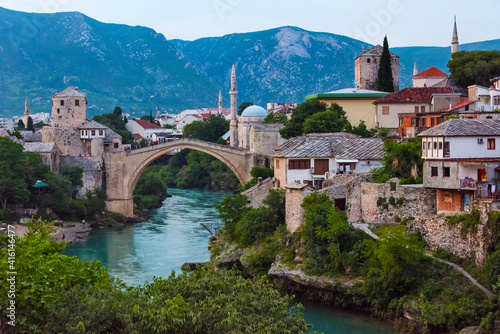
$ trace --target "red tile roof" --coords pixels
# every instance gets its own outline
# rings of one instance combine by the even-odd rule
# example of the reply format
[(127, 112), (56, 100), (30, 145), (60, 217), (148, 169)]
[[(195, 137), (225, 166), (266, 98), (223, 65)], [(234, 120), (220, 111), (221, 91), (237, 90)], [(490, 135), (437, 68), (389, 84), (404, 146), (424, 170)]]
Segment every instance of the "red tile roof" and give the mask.
[(450, 108), (443, 110), (446, 112), (453, 111), (465, 106), (469, 105), (475, 102), (475, 100), (468, 100), (466, 97), (462, 102), (458, 104), (451, 107), (451, 110)]
[(142, 139), (143, 137), (139, 134), (132, 134), (133, 138), (136, 142)]
[(374, 104), (391, 103), (430, 103), (432, 98), (432, 94), (442, 94), (453, 93), (453, 89), (450, 87), (423, 87), (421, 88), (406, 88), (397, 92), (389, 94), (381, 98), (374, 102)]
[(200, 114), (202, 118), (206, 119), (210, 117), (211, 114), (209, 113), (203, 113), (201, 114)]
[(420, 73), (415, 75), (414, 77), (448, 77), (447, 74), (446, 74), (435, 67), (432, 67)]
[(137, 119), (132, 120), (139, 124), (142, 128), (147, 129), (162, 129), (162, 127), (152, 123), (145, 120)]

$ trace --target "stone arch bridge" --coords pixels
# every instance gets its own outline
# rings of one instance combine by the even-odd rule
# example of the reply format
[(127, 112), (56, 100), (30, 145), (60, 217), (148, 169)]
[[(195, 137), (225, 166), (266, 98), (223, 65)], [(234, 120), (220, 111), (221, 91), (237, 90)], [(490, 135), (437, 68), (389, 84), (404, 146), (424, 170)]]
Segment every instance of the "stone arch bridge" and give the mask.
[(116, 212), (129, 216), (133, 215), (133, 192), (140, 176), (149, 164), (161, 156), (173, 151), (186, 148), (197, 150), (211, 155), (225, 163), (235, 174), (242, 185), (251, 180), (250, 170), (257, 165), (257, 158), (255, 154), (245, 150), (194, 139), (182, 139), (130, 151), (106, 153), (105, 159), (106, 163), (105, 170), (105, 188), (108, 196), (107, 207), (107, 211)]

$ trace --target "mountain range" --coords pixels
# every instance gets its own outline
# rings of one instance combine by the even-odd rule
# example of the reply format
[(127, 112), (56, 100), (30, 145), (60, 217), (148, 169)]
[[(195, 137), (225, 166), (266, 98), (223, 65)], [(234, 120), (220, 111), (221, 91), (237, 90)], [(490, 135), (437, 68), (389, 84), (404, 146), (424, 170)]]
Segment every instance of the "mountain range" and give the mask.
[[(157, 108), (174, 113), (187, 108), (217, 106), (218, 92), (222, 88), (224, 106), (229, 107), (229, 77), (232, 64), (236, 65), (238, 84), (238, 103), (249, 101), (264, 106), (268, 102), (302, 102), (307, 95), (354, 86), (354, 60), (362, 50), (372, 46), (361, 41), (332, 33), (312, 32), (291, 26), (262, 31), (198, 39), (194, 41), (168, 40), (162, 35), (147, 27), (102, 23), (77, 12), (49, 14), (26, 13), (0, 8), (0, 117), (20, 116), (24, 111), (24, 100), (27, 95), (33, 112), (50, 112), (51, 98), (55, 92), (71, 85), (86, 89), (89, 116), (112, 111), (115, 106), (121, 106), (125, 113), (141, 114)], [(446, 65), (450, 57), (450, 47), (399, 47), (390, 49), (400, 57), (400, 88), (410, 86), (415, 59), (420, 70), (433, 66), (447, 72)], [(500, 49), (500, 39), (461, 45), (460, 50), (483, 50)]]

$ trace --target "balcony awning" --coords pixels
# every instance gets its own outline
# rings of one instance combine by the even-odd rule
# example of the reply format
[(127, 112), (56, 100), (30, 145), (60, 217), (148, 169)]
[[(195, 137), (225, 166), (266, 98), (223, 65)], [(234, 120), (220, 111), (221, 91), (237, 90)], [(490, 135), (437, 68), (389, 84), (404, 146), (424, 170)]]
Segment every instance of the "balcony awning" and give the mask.
[(339, 163), (356, 163), (360, 161), (357, 159), (336, 159), (336, 162)]

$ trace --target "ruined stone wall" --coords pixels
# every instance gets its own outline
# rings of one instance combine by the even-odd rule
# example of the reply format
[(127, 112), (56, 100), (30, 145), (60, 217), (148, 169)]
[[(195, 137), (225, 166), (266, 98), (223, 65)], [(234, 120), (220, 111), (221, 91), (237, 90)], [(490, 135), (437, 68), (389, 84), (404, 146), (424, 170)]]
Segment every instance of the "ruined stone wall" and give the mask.
[(349, 222), (358, 222), (362, 220), (361, 201), (361, 183), (371, 181), (372, 177), (371, 175), (362, 175), (355, 178), (349, 181), (346, 186), (346, 211), (347, 217)]
[(67, 155), (78, 156), (79, 154), (84, 155), (85, 153), (85, 147), (84, 142), (80, 139), (79, 132), (76, 128), (58, 127), (44, 127), (42, 130), (42, 142), (46, 143), (49, 142), (55, 142), (61, 151), (61, 155)]
[(247, 197), (249, 201), (249, 206), (255, 208), (262, 206), (262, 201), (266, 198), (269, 193), (269, 190), (273, 188), (274, 184), (273, 178), (268, 178), (264, 181), (260, 180), (258, 184), (247, 190), (241, 193)]
[(473, 258), (477, 265), (482, 264), (487, 255), (487, 246), (491, 238), (491, 233), (486, 226), (488, 218), (488, 213), (492, 208), (492, 201), (484, 200), (479, 200), (474, 203), (476, 208), (479, 210), (481, 218), (481, 224), (478, 225), (476, 233), (467, 233), (465, 237), (462, 232), (462, 223), (454, 225), (448, 223), (445, 215), (431, 215), (419, 217), (412, 221), (409, 221), (407, 225), (410, 230), (420, 230), (421, 234), (428, 244), (428, 247), (433, 251), (439, 248), (447, 250), (459, 258)]
[(77, 194), (77, 198), (85, 198), (86, 193), (88, 190), (92, 190), (96, 188), (102, 188), (102, 172), (100, 164), (95, 161), (90, 157), (78, 156), (61, 156), (60, 159), (61, 163), (61, 167), (72, 167), (77, 166), (83, 168), (83, 177), (82, 175), (83, 186), (79, 189)]
[[(360, 190), (359, 199), (349, 199), (348, 206), (348, 221), (353, 222), (362, 221), (366, 223), (373, 224), (397, 222), (402, 219), (409, 217), (418, 217), (423, 215), (434, 214), (436, 211), (435, 205), (436, 197), (436, 193), (434, 189), (426, 189), (419, 185), (400, 186), (399, 179), (395, 178), (382, 184), (372, 183), (360, 183)], [(358, 191), (354, 188), (354, 195), (351, 191), (348, 196), (356, 196)]]
[(295, 232), (298, 228), (304, 224), (304, 210), (301, 205), (305, 197), (307, 197), (313, 189), (309, 187), (305, 187), (300, 189), (288, 188), (286, 190), (286, 222), (287, 228), (291, 233)]

